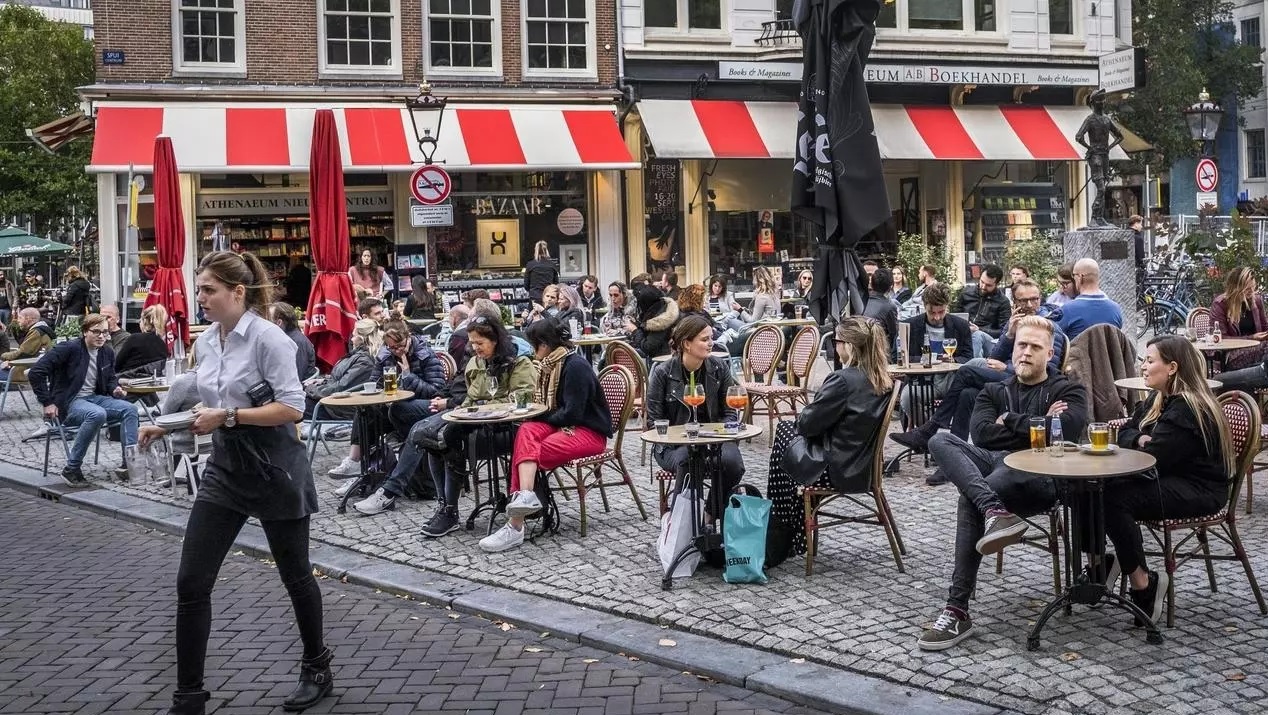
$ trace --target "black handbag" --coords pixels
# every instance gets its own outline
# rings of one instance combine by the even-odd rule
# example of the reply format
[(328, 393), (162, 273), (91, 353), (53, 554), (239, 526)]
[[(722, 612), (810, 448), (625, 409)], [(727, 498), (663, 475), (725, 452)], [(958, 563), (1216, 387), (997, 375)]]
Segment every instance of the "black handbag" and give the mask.
[(818, 441), (808, 438), (798, 433), (793, 438), (782, 456), (782, 465), (785, 472), (793, 482), (804, 486), (813, 484), (821, 478), (827, 469), (828, 463), (826, 446)]
[(446, 452), (449, 448), (448, 440), (453, 423), (444, 420), (442, 412), (427, 417), (410, 431), (416, 442), (423, 449), (433, 452)]

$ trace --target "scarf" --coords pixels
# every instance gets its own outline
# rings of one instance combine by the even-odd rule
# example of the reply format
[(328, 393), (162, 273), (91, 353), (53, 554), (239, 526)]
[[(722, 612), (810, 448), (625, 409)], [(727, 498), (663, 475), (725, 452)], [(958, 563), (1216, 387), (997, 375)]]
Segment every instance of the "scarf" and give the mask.
[(550, 412), (557, 408), (558, 401), (558, 389), (562, 374), (563, 364), (566, 359), (576, 351), (561, 347), (557, 347), (540, 362), (537, 385), (535, 391), (534, 402), (545, 405)]

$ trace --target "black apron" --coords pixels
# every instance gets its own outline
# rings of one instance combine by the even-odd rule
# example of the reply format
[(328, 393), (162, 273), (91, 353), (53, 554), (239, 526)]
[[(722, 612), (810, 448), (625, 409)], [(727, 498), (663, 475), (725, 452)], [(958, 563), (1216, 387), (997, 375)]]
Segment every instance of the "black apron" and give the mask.
[(294, 424), (273, 427), (243, 426), (218, 429), (213, 434), (213, 447), (203, 474), (197, 498), (264, 521), (294, 520), (308, 516), (318, 511), (318, 502), (311, 470), (304, 447), (298, 438)]

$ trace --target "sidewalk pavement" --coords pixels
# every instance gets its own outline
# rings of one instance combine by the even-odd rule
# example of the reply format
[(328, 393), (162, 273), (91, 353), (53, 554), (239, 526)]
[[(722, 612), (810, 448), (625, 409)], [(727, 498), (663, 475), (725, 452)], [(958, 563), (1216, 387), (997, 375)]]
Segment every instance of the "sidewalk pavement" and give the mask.
[[(1210, 593), (1200, 563), (1185, 564), (1177, 576), (1177, 628), (1164, 630), (1164, 645), (1146, 646), (1143, 632), (1116, 610), (1076, 608), (1073, 617), (1057, 616), (1047, 624), (1041, 651), (1026, 651), (1025, 634), (1052, 593), (1048, 555), (1032, 549), (1009, 549), (1000, 575), (984, 562), (973, 610), (976, 634), (953, 650), (930, 655), (915, 648), (915, 639), (943, 606), (952, 560), (956, 496), (952, 486), (926, 487), (922, 462), (905, 463), (885, 487), (907, 547), (906, 573), (898, 573), (879, 527), (848, 526), (825, 533), (812, 577), (805, 577), (800, 558), (772, 570), (764, 586), (727, 586), (716, 571), (702, 570), (667, 593), (660, 589), (655, 488), (649, 483), (650, 467), (640, 466), (640, 442), (628, 434), (624, 457), (651, 518), (641, 521), (627, 490), (607, 489), (612, 512), (604, 513), (599, 495), (591, 493), (589, 537), (579, 538), (576, 503), (559, 498), (564, 527), (557, 537), (540, 539), (508, 554), (486, 555), (475, 546), (486, 521), (477, 522), (477, 533), (458, 532), (438, 541), (422, 537), (418, 529), (431, 514), (432, 504), (400, 500), (396, 509), (375, 517), (335, 513), (334, 482), (323, 475), (344, 453), (338, 444), (330, 456), (319, 446), (315, 469), (323, 510), (313, 518), (314, 556), (330, 574), (348, 574), (389, 590), (411, 590), (430, 600), (514, 620), (505, 605), (487, 599), (531, 595), (544, 598), (518, 611), (525, 620), (563, 614), (576, 625), (556, 631), (627, 652), (641, 646), (646, 657), (760, 689), (828, 710), (868, 704), (837, 680), (866, 676), (866, 688), (898, 687), (906, 713), (923, 701), (941, 712), (978, 703), (1023, 713), (1198, 712), (1257, 712), (1268, 678), (1261, 647), (1268, 632), (1237, 562), (1218, 563), (1219, 592)], [(103, 463), (88, 474), (103, 490), (74, 493), (61, 498), (131, 519), (145, 519), (168, 530), (181, 528), (189, 498), (158, 487), (110, 483), (107, 470), (117, 463), (118, 444), (103, 445)], [(39, 422), (20, 410), (10, 412), (0, 436), (0, 461), (39, 466), (43, 446), (19, 443)], [(682, 663), (684, 648), (665, 649), (600, 619), (616, 616), (632, 628), (647, 624), (671, 628), (679, 644), (699, 636), (703, 654), (717, 653), (719, 662)], [(1240, 529), (1258, 575), (1268, 574), (1266, 519), (1261, 511), (1241, 520)], [(769, 446), (764, 437), (742, 448), (748, 469), (745, 481), (765, 489)], [(39, 475), (16, 467), (2, 474), (30, 489), (39, 487)], [(265, 547), (259, 531), (247, 534), (248, 546)], [(747, 648), (738, 662), (723, 647)], [(776, 675), (794, 680), (768, 684)]]
[[(7, 516), (0, 547), (0, 713), (165, 713), (175, 686), (174, 587), (181, 540), (85, 511), (69, 509), (10, 490), (0, 490), (0, 507)], [(324, 578), (321, 582), (327, 644), (334, 652), (334, 691), (308, 713), (457, 713), (554, 715), (660, 713), (819, 715), (815, 711), (762, 694), (544, 634)], [(280, 703), (296, 682), (301, 649), (286, 593), (271, 565), (239, 552), (226, 558), (213, 599), (216, 612), (207, 658), (206, 684), (213, 696), (209, 710), (218, 715), (241, 715), (280, 712)]]

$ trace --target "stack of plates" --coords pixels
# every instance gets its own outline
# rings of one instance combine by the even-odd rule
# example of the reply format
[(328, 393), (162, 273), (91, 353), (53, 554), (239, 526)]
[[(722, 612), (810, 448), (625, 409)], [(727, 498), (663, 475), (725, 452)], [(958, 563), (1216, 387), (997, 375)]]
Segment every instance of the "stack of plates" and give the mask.
[(154, 421), (157, 426), (167, 430), (180, 430), (187, 429), (193, 425), (196, 416), (193, 411), (184, 411), (163, 415), (156, 417)]

